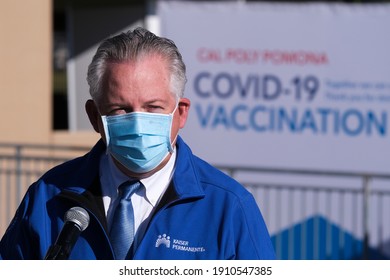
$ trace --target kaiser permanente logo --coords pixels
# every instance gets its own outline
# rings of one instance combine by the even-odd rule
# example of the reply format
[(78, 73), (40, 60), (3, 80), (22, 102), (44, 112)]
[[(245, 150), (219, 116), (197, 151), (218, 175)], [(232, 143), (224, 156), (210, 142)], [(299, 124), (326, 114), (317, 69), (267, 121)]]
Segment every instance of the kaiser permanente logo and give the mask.
[(164, 233), (164, 234), (160, 235), (159, 234), (155, 244), (156, 248), (160, 247), (170, 249), (182, 251), (193, 252), (202, 252), (206, 251), (204, 247), (196, 247), (190, 246), (190, 245), (189, 241), (182, 240), (176, 239), (171, 239), (171, 237)]

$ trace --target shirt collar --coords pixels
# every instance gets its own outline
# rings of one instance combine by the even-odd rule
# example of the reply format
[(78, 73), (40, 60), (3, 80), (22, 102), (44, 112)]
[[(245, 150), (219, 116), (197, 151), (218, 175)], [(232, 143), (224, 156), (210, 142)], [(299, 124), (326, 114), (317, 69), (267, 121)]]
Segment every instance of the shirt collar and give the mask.
[[(163, 194), (168, 187), (175, 169), (176, 153), (176, 149), (175, 146), (170, 158), (166, 165), (160, 170), (155, 173), (149, 177), (139, 180), (145, 188), (145, 198), (154, 208), (161, 198)], [(103, 157), (103, 164), (101, 164), (101, 181), (106, 182), (112, 182), (107, 185), (111, 185), (110, 190), (106, 190), (102, 192), (108, 192), (115, 196), (117, 192), (117, 188), (123, 183), (128, 180), (134, 179), (129, 177), (119, 170), (115, 164), (111, 156), (104, 154)]]
[(146, 196), (147, 200), (151, 203), (154, 208), (160, 200), (163, 194), (168, 187), (175, 169), (176, 153), (175, 147), (170, 158), (166, 165), (162, 169), (155, 173), (151, 176), (140, 180), (145, 187), (146, 191)]

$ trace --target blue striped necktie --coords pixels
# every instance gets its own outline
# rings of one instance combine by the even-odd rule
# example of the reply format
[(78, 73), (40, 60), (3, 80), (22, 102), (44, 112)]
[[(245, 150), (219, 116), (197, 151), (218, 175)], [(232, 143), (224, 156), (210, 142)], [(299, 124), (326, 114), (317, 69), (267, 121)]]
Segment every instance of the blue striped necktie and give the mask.
[(140, 188), (141, 184), (139, 181), (128, 181), (118, 187), (120, 201), (115, 210), (109, 237), (115, 254), (115, 259), (125, 259), (130, 249), (134, 239), (134, 214), (131, 200), (131, 196)]

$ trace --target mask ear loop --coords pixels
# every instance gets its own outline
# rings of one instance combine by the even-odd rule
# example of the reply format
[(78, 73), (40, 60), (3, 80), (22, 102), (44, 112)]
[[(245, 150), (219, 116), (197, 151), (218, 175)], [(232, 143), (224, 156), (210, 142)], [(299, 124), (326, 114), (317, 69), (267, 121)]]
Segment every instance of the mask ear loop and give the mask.
[(110, 138), (108, 129), (107, 118), (106, 116), (101, 116), (104, 131), (106, 140), (106, 145), (107, 149), (106, 150), (106, 154), (109, 154), (109, 146)]
[(175, 108), (172, 113), (168, 114), (170, 115), (170, 122), (169, 139), (170, 141), (169, 152), (172, 153), (174, 149), (173, 143), (176, 142), (178, 136), (178, 132), (176, 135), (173, 141), (171, 141), (171, 135), (172, 131), (173, 119), (175, 113), (178, 108), (179, 101), (177, 101), (176, 104)]

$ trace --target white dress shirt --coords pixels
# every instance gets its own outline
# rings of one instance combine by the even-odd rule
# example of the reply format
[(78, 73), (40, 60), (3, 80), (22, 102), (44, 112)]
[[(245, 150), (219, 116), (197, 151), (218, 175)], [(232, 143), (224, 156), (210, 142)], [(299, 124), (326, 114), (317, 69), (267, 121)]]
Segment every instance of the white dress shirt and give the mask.
[[(174, 171), (176, 156), (176, 149), (174, 149), (171, 157), (167, 164), (160, 170), (151, 176), (140, 180), (143, 186), (131, 197), (134, 211), (135, 235), (134, 243), (135, 247), (139, 244), (145, 232), (147, 226), (152, 216), (154, 210), (168, 186)], [(102, 188), (103, 201), (109, 229), (110, 229), (115, 208), (119, 201), (118, 196), (118, 187), (123, 183), (131, 179), (117, 168), (112, 158), (109, 154), (105, 153), (101, 156), (100, 163), (100, 181)]]

